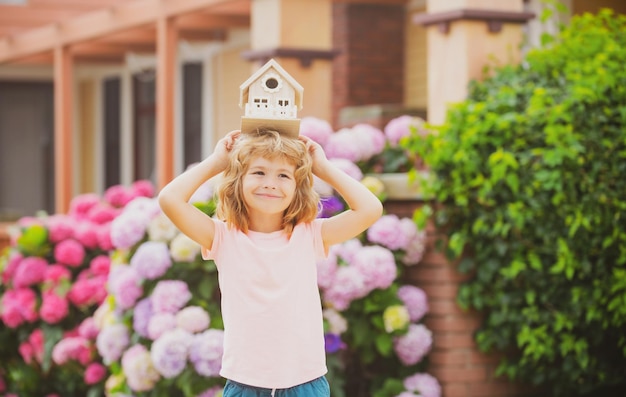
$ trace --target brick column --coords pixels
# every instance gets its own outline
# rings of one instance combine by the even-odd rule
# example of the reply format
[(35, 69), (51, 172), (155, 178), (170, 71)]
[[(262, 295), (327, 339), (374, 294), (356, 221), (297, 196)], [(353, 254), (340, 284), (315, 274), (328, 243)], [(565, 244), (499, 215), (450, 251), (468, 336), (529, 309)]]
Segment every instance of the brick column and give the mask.
[(402, 1), (370, 1), (361, 3), (338, 0), (333, 5), (333, 47), (337, 52), (333, 66), (332, 125), (339, 125), (339, 113), (343, 108), (367, 105), (398, 105), (403, 103), (404, 72), (405, 6)]

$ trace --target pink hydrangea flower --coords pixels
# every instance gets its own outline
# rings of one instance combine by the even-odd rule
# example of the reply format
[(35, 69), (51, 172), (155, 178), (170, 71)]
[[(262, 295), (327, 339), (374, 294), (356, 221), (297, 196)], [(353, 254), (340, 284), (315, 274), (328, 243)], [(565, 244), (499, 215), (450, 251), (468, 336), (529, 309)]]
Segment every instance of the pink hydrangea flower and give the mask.
[(54, 255), (56, 262), (72, 267), (76, 267), (81, 265), (85, 257), (86, 253), (84, 247), (77, 241), (72, 239), (68, 239), (61, 242), (55, 246), (54, 251)]
[(98, 255), (91, 260), (90, 265), (90, 269), (94, 275), (108, 276), (110, 269), (111, 261), (108, 255)]
[(74, 237), (79, 243), (88, 248), (91, 249), (97, 248), (99, 244), (98, 237), (98, 231), (97, 229), (98, 225), (93, 223), (89, 221), (82, 221), (77, 223), (74, 232)]
[(403, 383), (405, 388), (409, 391), (419, 393), (419, 396), (426, 397), (441, 397), (442, 393), (441, 387), (439, 383), (436, 378), (429, 374), (425, 373), (417, 373), (404, 379)]
[(42, 302), (40, 310), (40, 315), (42, 320), (50, 324), (56, 324), (69, 315), (69, 306), (66, 298), (57, 294), (52, 291), (49, 291), (42, 294)]
[(44, 346), (43, 331), (40, 329), (36, 329), (29, 335), (28, 339), (19, 346), (18, 350), (23, 360), (28, 364), (30, 364), (34, 361), (38, 363), (42, 363), (44, 354)]
[(198, 374), (208, 377), (218, 377), (221, 369), (221, 365), (223, 353), (223, 347), (224, 331), (215, 329), (209, 329), (194, 336), (189, 351), (189, 359)]
[(318, 118), (308, 116), (310, 117), (303, 117), (300, 122), (300, 134), (309, 138), (320, 144), (323, 148), (325, 146), (329, 138), (333, 133), (333, 129), (331, 125), (325, 120)]
[(9, 290), (3, 295), (0, 307), (2, 311), (1, 319), (10, 328), (15, 328), (25, 322), (33, 322), (38, 319), (38, 314), (36, 308), (37, 301), (35, 292), (29, 288), (18, 288), (20, 289)]
[(47, 224), (49, 239), (52, 243), (57, 243), (64, 240), (68, 239), (73, 238), (74, 234), (74, 229), (76, 221), (69, 216), (58, 214), (50, 216), (47, 220)]
[(112, 241), (111, 236), (111, 231), (112, 227), (111, 223), (105, 223), (107, 224), (100, 225), (97, 229), (98, 243), (101, 250), (106, 251), (110, 251), (115, 248)]
[(342, 266), (338, 268), (332, 284), (323, 292), (323, 298), (325, 302), (335, 309), (341, 311), (346, 310), (354, 299), (362, 298), (368, 293), (362, 273), (356, 268), (349, 266)]
[(192, 297), (187, 284), (183, 281), (179, 280), (164, 280), (158, 282), (151, 295), (152, 306), (154, 311), (157, 313), (177, 313)]
[(151, 353), (152, 362), (156, 370), (165, 378), (170, 379), (180, 375), (186, 366), (190, 346), (192, 342), (193, 338), (191, 334), (181, 329), (175, 329), (165, 333), (152, 344)]
[(150, 352), (142, 344), (135, 344), (126, 351), (121, 359), (122, 369), (129, 387), (134, 391), (139, 392), (148, 391), (152, 390), (161, 377), (154, 367)]
[(363, 247), (355, 256), (353, 266), (361, 272), (367, 289), (371, 291), (376, 288), (381, 289), (385, 289), (389, 287), (397, 277), (397, 269), (393, 253), (387, 249), (381, 246), (374, 245)]
[(77, 330), (78, 331), (78, 335), (91, 340), (96, 338), (99, 332), (99, 330), (93, 317), (86, 317), (80, 324)]
[(92, 361), (93, 355), (91, 345), (87, 339), (79, 336), (74, 336), (70, 337), (66, 337), (60, 340), (54, 347), (52, 351), (52, 358), (55, 363), (61, 366), (71, 360), (76, 361), (83, 365), (86, 365)]
[(167, 244), (159, 241), (146, 241), (139, 246), (130, 261), (130, 266), (136, 270), (140, 277), (151, 280), (156, 279), (164, 275), (171, 266), (172, 262)]
[(133, 193), (125, 187), (121, 185), (110, 186), (105, 192), (104, 195), (104, 200), (112, 206), (121, 208), (127, 205), (134, 197)]
[(176, 324), (178, 327), (191, 333), (197, 333), (206, 330), (210, 324), (210, 317), (208, 312), (200, 306), (189, 306), (180, 310), (175, 316), (176, 320)]
[(91, 208), (99, 204), (101, 200), (97, 194), (93, 193), (88, 193), (79, 195), (73, 198), (70, 203), (70, 207), (68, 212), (69, 216), (80, 220), (88, 218), (88, 214)]
[(339, 158), (348, 160), (354, 163), (356, 163), (366, 158), (362, 152), (362, 147), (356, 144), (354, 134), (347, 127), (336, 132), (329, 137), (324, 147), (325, 153), (329, 159), (334, 159)]
[(402, 138), (410, 135), (413, 128), (418, 128), (420, 119), (407, 115), (403, 115), (393, 119), (388, 122), (384, 128), (384, 133), (391, 146), (393, 147), (397, 146), (399, 142)]
[(112, 221), (118, 215), (120, 210), (112, 207), (106, 203), (101, 202), (91, 208), (88, 213), (88, 220), (96, 225), (100, 225), (108, 223)]
[(397, 293), (398, 297), (403, 303), (408, 310), (411, 322), (419, 321), (429, 310), (428, 301), (426, 294), (422, 289), (412, 285), (404, 285), (399, 288)]
[(151, 181), (147, 180), (139, 180), (132, 183), (131, 188), (132, 193), (136, 197), (145, 197), (149, 198), (154, 196), (155, 192), (154, 186)]
[(430, 350), (432, 345), (432, 332), (423, 325), (421, 324), (410, 324), (407, 334), (394, 338), (394, 350), (402, 363), (407, 366), (413, 365), (421, 361)]
[(96, 384), (103, 380), (107, 373), (107, 369), (101, 364), (96, 362), (92, 362), (94, 363), (89, 364), (85, 370), (84, 376), (84, 380), (85, 384), (90, 385)]
[(103, 359), (104, 364), (109, 364), (120, 359), (124, 350), (129, 344), (130, 340), (129, 331), (125, 325), (120, 323), (110, 325), (106, 326), (101, 330), (96, 339), (96, 345), (98, 352)]
[(342, 259), (347, 263), (350, 264), (354, 263), (354, 258), (357, 253), (361, 250), (362, 246), (361, 242), (358, 239), (354, 238), (349, 240), (348, 240), (341, 244), (335, 245), (330, 248), (330, 252), (333, 253)]
[(2, 280), (3, 284), (8, 284), (13, 277), (17, 268), (22, 260), (24, 258), (22, 254), (17, 251), (12, 251), (9, 255), (7, 263), (2, 273)]
[(64, 266), (56, 264), (47, 266), (44, 278), (45, 283), (49, 283), (51, 286), (55, 286), (64, 280), (71, 280), (71, 272)]
[(413, 236), (403, 229), (401, 222), (397, 215), (393, 214), (381, 216), (367, 231), (367, 237), (370, 242), (382, 245), (392, 250), (404, 249), (408, 246)]
[(42, 282), (44, 280), (46, 271), (48, 264), (44, 258), (31, 256), (22, 259), (15, 270), (13, 278), (13, 286), (16, 288), (20, 288), (25, 287)]
[(383, 131), (367, 123), (359, 123), (352, 127), (352, 133), (354, 134), (356, 142), (360, 145), (362, 145), (362, 160), (367, 160), (383, 151), (386, 143), (386, 138)]
[(71, 303), (78, 307), (84, 307), (102, 303), (106, 297), (107, 292), (105, 287), (106, 281), (106, 276), (96, 276), (98, 277), (79, 279), (71, 287), (67, 297)]
[(320, 260), (316, 262), (317, 268), (317, 280), (318, 286), (322, 289), (327, 289), (332, 283), (335, 277), (338, 265), (337, 260), (337, 256), (330, 252), (328, 257)]

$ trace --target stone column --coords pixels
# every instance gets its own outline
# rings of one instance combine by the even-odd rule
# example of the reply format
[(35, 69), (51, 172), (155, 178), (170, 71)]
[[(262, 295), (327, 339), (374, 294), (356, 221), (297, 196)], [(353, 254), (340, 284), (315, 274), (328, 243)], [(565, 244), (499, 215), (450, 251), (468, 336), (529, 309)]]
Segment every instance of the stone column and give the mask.
[(484, 67), (488, 65), (501, 65), (519, 62), (521, 57), (521, 46), (523, 38), (522, 24), (533, 17), (532, 13), (524, 12), (523, 0), (427, 0), (427, 13), (415, 15), (414, 22), (427, 26), (428, 110), (428, 121), (437, 125), (444, 121), (447, 108), (450, 103), (461, 101), (466, 98), (468, 83), (474, 79), (482, 79)]
[(251, 6), (251, 50), (243, 53), (243, 57), (253, 62), (252, 71), (256, 70), (271, 58), (275, 59), (287, 72), (304, 87), (303, 110), (299, 114), (300, 118), (308, 115), (330, 120), (330, 110), (332, 83), (332, 60), (335, 54), (332, 48), (331, 36), (332, 28), (332, 0), (253, 0)]

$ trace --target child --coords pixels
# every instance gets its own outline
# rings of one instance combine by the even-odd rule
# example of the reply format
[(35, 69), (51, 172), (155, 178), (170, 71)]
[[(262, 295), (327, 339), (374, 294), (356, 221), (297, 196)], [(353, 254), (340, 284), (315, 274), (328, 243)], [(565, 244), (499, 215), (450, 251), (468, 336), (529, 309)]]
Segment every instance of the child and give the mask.
[[(334, 166), (326, 157), (320, 145), (305, 137), (287, 138), (274, 131), (262, 130), (257, 133), (243, 134), (234, 130), (219, 141), (212, 155), (174, 179), (159, 193), (159, 203), (164, 212), (180, 230), (201, 245), (204, 259), (214, 259), (218, 269), (225, 337), (221, 375), (227, 379), (223, 397), (324, 397), (330, 395), (326, 374), (322, 311), (316, 273), (316, 261), (326, 256), (330, 246), (357, 236), (375, 222), (382, 214), (382, 204), (367, 188)], [(327, 182), (345, 199), (350, 209), (330, 218), (317, 218), (319, 198), (313, 188), (313, 174)], [(218, 190), (217, 219), (209, 217), (188, 202), (194, 191), (207, 180), (223, 171), (223, 179)]]

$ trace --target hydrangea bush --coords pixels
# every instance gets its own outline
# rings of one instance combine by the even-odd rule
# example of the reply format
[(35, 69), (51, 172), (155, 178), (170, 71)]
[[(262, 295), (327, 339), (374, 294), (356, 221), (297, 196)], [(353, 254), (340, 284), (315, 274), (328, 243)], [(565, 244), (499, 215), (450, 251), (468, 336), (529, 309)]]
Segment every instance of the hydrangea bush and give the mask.
[[(21, 365), (28, 367), (34, 362), (48, 362), (50, 366), (64, 368), (82, 383), (80, 387), (111, 396), (177, 396), (220, 397), (224, 382), (219, 376), (222, 352), (223, 328), (216, 268), (213, 261), (202, 261), (199, 246), (177, 230), (159, 208), (152, 190), (140, 182), (130, 190), (117, 186), (108, 190), (103, 201), (92, 195), (78, 197), (69, 215), (21, 220), (21, 237), (16, 239), (3, 265), (3, 322), (13, 328), (23, 328), (19, 336)], [(438, 397), (442, 394), (437, 380), (425, 372), (425, 359), (432, 346), (432, 333), (420, 322), (428, 310), (428, 301), (423, 289), (402, 282), (405, 268), (419, 264), (424, 251), (425, 233), (410, 219), (388, 214), (380, 218), (365, 234), (331, 248), (328, 258), (318, 263), (318, 280), (324, 311), (326, 349), (332, 395), (338, 397), (404, 397), (415, 396)], [(375, 165), (384, 163), (382, 155), (420, 125), (420, 120), (407, 116), (393, 120), (384, 132), (366, 124), (334, 132), (326, 121), (313, 118), (302, 119), (301, 133), (319, 142), (331, 160), (345, 172), (366, 185), (381, 198), (385, 198), (384, 185), (369, 172), (385, 170)], [(327, 217), (345, 210), (345, 204), (329, 185), (316, 179), (316, 189), (323, 198), (319, 217)], [(65, 321), (65, 305), (44, 296), (52, 291), (65, 298), (76, 319), (50, 340), (50, 327), (37, 327), (38, 321)], [(210, 216), (215, 208), (211, 184), (206, 184), (190, 200)], [(40, 252), (41, 245), (49, 239), (28, 230), (55, 230), (55, 218), (65, 238), (52, 238), (55, 247)], [(65, 230), (76, 211), (105, 220)], [(14, 391), (15, 377), (24, 372), (13, 364), (3, 365), (8, 389)], [(47, 278), (31, 280), (34, 270), (51, 269)], [(48, 390), (69, 396), (57, 385)], [(3, 338), (17, 337), (14, 332), (3, 332)], [(64, 259), (52, 259), (57, 251)], [(0, 392), (3, 386), (0, 372)]]
[(0, 390), (9, 394), (19, 391), (19, 397), (54, 395), (101, 395), (107, 371), (95, 349), (95, 339), (98, 331), (90, 318), (96, 307), (103, 302), (107, 295), (106, 286), (110, 263), (109, 253), (113, 246), (110, 237), (111, 223), (127, 203), (139, 196), (154, 196), (154, 189), (149, 182), (139, 181), (129, 188), (118, 186), (108, 189), (102, 198), (94, 194), (79, 195), (72, 200), (68, 213), (64, 215), (40, 215), (20, 219), (12, 231), (12, 244), (1, 258), (0, 317), (3, 324), (0, 330)]

